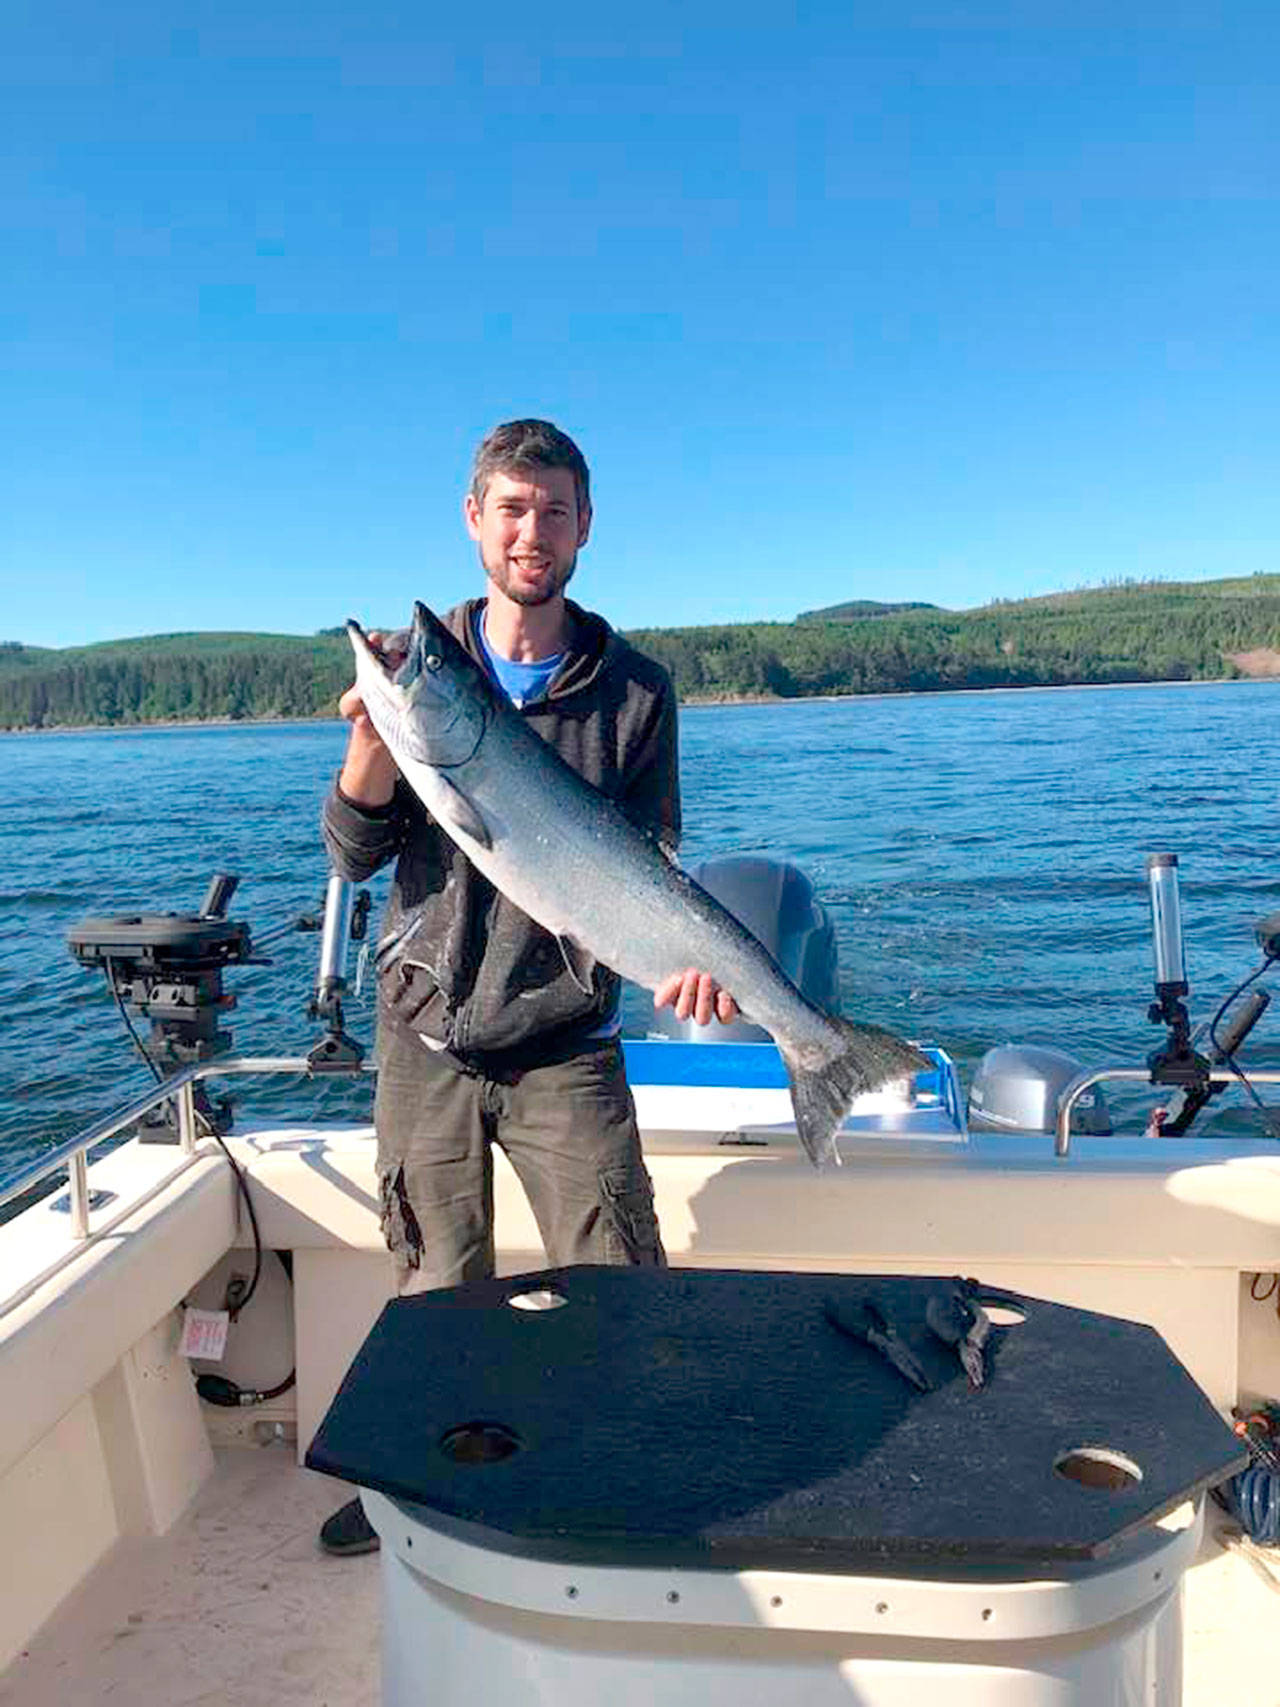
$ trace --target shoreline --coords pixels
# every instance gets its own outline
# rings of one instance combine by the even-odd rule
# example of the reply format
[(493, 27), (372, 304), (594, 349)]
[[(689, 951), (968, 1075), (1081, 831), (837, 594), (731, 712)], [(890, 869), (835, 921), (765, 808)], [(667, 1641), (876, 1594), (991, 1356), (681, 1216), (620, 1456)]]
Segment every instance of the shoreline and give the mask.
[(330, 715), (309, 717), (304, 715), (284, 716), (203, 718), (69, 725), (26, 726), (0, 730), (0, 738), (11, 736), (113, 734), (188, 731), (203, 729), (223, 729), (321, 725), (331, 723), (343, 723), (344, 719)]
[[(728, 695), (680, 700), (680, 710), (749, 706), (778, 707), (866, 700), (871, 701), (1068, 692), (1267, 685), (1280, 682), (1280, 674), (1261, 674), (1214, 678), (1171, 678), (1163, 680), (1037, 684), (1002, 684), (980, 687), (837, 693), (785, 697), (776, 695)], [(51, 735), (116, 734), (294, 726), (305, 727), (344, 723), (340, 716), (288, 716), (197, 718), (109, 724), (30, 726), (0, 730), (0, 738)]]
[(772, 696), (728, 696), (681, 701), (681, 709), (742, 705), (780, 706), (865, 700), (941, 699), (968, 696), (1012, 695), (1042, 692), (1046, 693), (1260, 685), (1280, 683), (1279, 674), (1210, 678), (1174, 678), (1146, 681), (1091, 682), (1014, 685), (1006, 684), (978, 687), (820, 694), (790, 697)]

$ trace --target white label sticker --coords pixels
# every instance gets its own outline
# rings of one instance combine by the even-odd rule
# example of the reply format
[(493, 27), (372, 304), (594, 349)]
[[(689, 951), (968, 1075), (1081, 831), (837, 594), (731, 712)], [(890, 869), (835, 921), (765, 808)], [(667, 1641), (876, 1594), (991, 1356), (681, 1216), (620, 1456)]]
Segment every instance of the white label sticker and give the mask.
[(225, 1311), (208, 1311), (189, 1307), (185, 1310), (183, 1328), (179, 1351), (184, 1357), (216, 1361), (221, 1360), (224, 1354), (229, 1324), (229, 1313)]

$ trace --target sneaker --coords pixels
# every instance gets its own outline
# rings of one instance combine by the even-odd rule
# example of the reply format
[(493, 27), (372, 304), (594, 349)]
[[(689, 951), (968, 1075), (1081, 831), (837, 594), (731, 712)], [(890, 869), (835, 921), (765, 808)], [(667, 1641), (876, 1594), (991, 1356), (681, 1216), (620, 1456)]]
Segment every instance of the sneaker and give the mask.
[(322, 1525), (319, 1534), (320, 1545), (329, 1554), (347, 1556), (377, 1551), (380, 1546), (379, 1536), (367, 1519), (361, 1502), (358, 1496), (334, 1512)]

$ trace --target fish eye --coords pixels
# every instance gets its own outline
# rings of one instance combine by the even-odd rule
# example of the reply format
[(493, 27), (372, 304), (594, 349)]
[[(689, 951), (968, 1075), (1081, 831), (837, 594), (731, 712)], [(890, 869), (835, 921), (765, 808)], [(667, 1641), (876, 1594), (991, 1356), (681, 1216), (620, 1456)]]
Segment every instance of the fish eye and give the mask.
[(424, 660), (425, 665), (429, 670), (436, 671), (441, 667), (442, 661), (441, 657), (436, 654), (427, 654)]

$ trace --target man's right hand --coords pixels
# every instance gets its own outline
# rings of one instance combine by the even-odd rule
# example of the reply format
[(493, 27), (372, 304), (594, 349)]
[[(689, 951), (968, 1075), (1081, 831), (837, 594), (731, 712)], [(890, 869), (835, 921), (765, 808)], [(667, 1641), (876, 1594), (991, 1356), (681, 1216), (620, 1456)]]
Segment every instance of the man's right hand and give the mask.
[[(341, 695), (338, 705), (339, 713), (352, 724), (347, 749), (339, 779), (340, 791), (357, 806), (376, 807), (388, 804), (392, 798), (397, 771), (391, 754), (383, 742), (367, 713), (358, 685), (354, 683)], [(404, 654), (388, 644), (388, 638), (378, 631), (369, 631), (369, 642), (384, 655), (393, 669), (401, 660)]]

